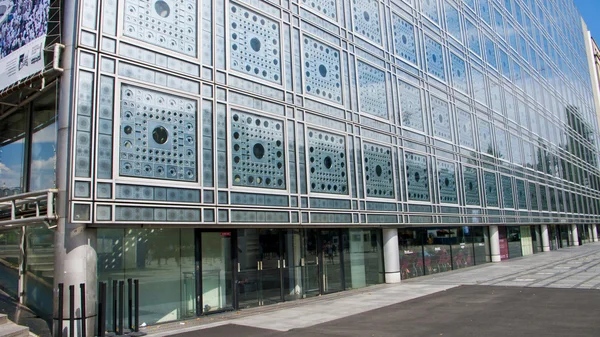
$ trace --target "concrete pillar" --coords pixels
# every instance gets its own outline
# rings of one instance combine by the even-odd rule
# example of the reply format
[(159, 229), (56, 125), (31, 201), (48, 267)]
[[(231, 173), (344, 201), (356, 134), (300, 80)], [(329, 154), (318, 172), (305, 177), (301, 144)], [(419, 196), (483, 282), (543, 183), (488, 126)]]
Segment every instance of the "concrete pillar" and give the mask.
[(598, 235), (597, 226), (598, 225), (594, 224), (592, 226), (592, 238), (593, 242), (598, 242)]
[[(79, 320), (74, 331), (69, 331), (69, 286), (75, 285), (75, 315), (78, 320), (81, 316), (80, 284), (85, 282), (86, 290), (86, 320), (87, 336), (94, 336), (95, 329), (97, 298), (97, 278), (96, 229), (87, 228), (85, 224), (74, 224), (70, 222), (70, 203), (69, 198), (71, 186), (70, 179), (70, 168), (74, 157), (70, 151), (71, 145), (72, 119), (74, 87), (73, 78), (76, 73), (75, 64), (76, 51), (75, 40), (76, 24), (78, 17), (78, 1), (65, 1), (62, 8), (64, 12), (62, 18), (62, 41), (65, 46), (62, 56), (62, 67), (64, 71), (60, 79), (58, 116), (57, 121), (58, 126), (57, 137), (56, 162), (56, 184), (59, 191), (56, 202), (56, 211), (59, 218), (54, 238), (55, 245), (54, 267), (53, 322), (54, 336), (80, 336), (81, 324)], [(64, 284), (64, 293), (63, 327), (62, 334), (58, 332), (58, 283)]]
[(546, 225), (541, 225), (541, 232), (542, 248), (543, 252), (547, 252), (550, 251), (550, 242), (549, 237), (548, 226)]
[(501, 260), (500, 248), (499, 239), (499, 233), (498, 226), (496, 225), (491, 225), (489, 226), (490, 236), (490, 242), (491, 258), (492, 262), (500, 262)]
[(578, 230), (577, 225), (573, 224), (571, 226), (571, 235), (572, 241), (574, 246), (579, 246)]
[(398, 234), (398, 230), (395, 228), (386, 228), (382, 230), (383, 238), (384, 261), (385, 275), (385, 283), (398, 283), (401, 281), (401, 277), (399, 255)]

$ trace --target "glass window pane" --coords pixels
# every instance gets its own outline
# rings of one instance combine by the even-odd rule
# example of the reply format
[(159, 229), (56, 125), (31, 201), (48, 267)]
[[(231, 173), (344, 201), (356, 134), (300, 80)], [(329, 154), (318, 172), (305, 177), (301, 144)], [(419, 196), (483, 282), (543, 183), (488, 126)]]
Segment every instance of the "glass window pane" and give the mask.
[(23, 172), (25, 152), (25, 136), (27, 120), (25, 109), (21, 110), (12, 114), (0, 123), (0, 197), (22, 193), (25, 190)]
[[(56, 142), (57, 132), (55, 120), (56, 120), (55, 97), (52, 92), (33, 103), (33, 108), (31, 157), (29, 189), (31, 191), (53, 188), (56, 186), (56, 176), (55, 172), (56, 160)], [(91, 131), (91, 122), (88, 117), (81, 116), (78, 118), (79, 128), (84, 128), (87, 126)]]

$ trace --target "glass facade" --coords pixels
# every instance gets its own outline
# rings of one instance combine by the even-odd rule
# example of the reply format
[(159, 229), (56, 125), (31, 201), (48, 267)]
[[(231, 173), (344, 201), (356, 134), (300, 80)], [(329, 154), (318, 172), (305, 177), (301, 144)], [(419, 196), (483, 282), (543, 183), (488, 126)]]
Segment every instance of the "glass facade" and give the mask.
[[(578, 241), (589, 242), (588, 225), (600, 223), (600, 134), (593, 98), (581, 18), (571, 0), (374, 0), (291, 1), (237, 0), (93, 0), (79, 2), (73, 70), (70, 147), (68, 175), (69, 222), (97, 228), (98, 281), (140, 279), (142, 294), (142, 322), (154, 324), (218, 311), (266, 305), (384, 282), (382, 228), (398, 230), (402, 279), (431, 274), (491, 262), (489, 225), (498, 226), (502, 260), (542, 251), (540, 225), (548, 225), (551, 249), (574, 245), (571, 225), (580, 225)], [(56, 186), (56, 91), (51, 92), (0, 116), (0, 197)], [(0, 236), (0, 267), (14, 272), (14, 248), (17, 232), (1, 231)], [(48, 270), (33, 264), (29, 276), (36, 282), (48, 282)], [(27, 254), (40, 254), (50, 247), (33, 244)], [(6, 289), (14, 288), (13, 280), (6, 276)]]

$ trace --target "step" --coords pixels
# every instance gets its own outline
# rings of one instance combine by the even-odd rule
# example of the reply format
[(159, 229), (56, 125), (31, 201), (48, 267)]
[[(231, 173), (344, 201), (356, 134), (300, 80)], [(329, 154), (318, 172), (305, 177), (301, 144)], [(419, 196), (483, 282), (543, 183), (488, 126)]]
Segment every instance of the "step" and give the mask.
[(17, 325), (11, 322), (9, 322), (4, 324), (0, 325), (0, 337), (28, 337), (29, 335), (29, 328), (23, 326)]
[(3, 314), (0, 314), (0, 325), (6, 324), (8, 321), (7, 315)]

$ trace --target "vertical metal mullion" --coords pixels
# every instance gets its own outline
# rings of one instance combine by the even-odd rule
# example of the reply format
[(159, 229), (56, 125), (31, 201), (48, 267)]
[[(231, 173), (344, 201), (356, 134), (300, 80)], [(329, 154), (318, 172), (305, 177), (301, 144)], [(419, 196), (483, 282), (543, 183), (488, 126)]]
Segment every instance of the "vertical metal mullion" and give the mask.
[(232, 307), (237, 310), (239, 307), (239, 286), (237, 281), (238, 277), (238, 260), (237, 229), (233, 229), (231, 232), (231, 242), (230, 251), (232, 262), (232, 281), (231, 279), (232, 285), (232, 292), (233, 290), (232, 299)]
[(22, 171), (23, 177), (23, 183), (22, 187), (25, 193), (30, 191), (29, 180), (31, 155), (31, 151), (33, 130), (33, 126), (32, 109), (33, 103), (29, 102), (26, 106), (26, 127), (24, 140), (25, 140), (24, 148), (23, 165)]
[(196, 315), (198, 316), (202, 315), (202, 267), (201, 263), (202, 259), (201, 252), (201, 236), (202, 232), (199, 228), (194, 229), (195, 251), (195, 264), (196, 286)]
[(284, 266), (283, 268), (284, 260), (284, 256), (285, 250), (284, 246), (285, 234), (286, 229), (284, 229), (277, 230), (279, 234), (278, 236), (279, 238), (279, 263), (280, 269), (279, 267), (280, 285), (280, 299), (283, 303), (285, 294), (284, 293)]
[(25, 305), (26, 303), (26, 278), (27, 260), (27, 256), (26, 252), (27, 246), (26, 232), (27, 226), (22, 226), (20, 231), (21, 233), (19, 255), (19, 262), (20, 262), (18, 274), (18, 295), (19, 303)]
[(324, 293), (323, 274), (324, 276), (323, 265), (323, 244), (321, 234), (321, 230), (315, 229), (316, 240), (317, 244), (317, 270), (319, 286), (319, 291), (322, 296)]
[[(340, 269), (341, 285), (341, 289), (342, 291), (346, 289), (344, 261), (344, 253), (343, 230), (338, 228), (337, 232), (339, 245), (338, 250), (339, 248), (340, 260)], [(348, 236), (348, 240), (350, 239)], [(362, 236), (361, 239), (362, 241)]]

